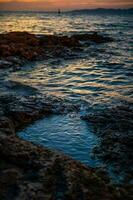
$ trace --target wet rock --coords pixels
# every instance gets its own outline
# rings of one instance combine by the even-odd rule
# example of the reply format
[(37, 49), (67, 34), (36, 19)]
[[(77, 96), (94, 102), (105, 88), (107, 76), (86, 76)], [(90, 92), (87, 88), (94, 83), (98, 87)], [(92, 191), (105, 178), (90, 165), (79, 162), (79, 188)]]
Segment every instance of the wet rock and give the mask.
[(26, 96), (31, 95), (35, 95), (39, 94), (38, 90), (35, 88), (33, 88), (29, 86), (16, 81), (10, 80), (4, 82), (4, 87), (6, 87), (6, 90), (11, 93), (11, 92), (13, 93), (17, 93), (18, 95), (22, 95)]
[(4, 116), (0, 116), (0, 134), (4, 133), (5, 134), (15, 134), (15, 131), (14, 126), (11, 120), (8, 118)]
[[(21, 58), (21, 57), (27, 60), (31, 60), (36, 58), (37, 56), (41, 55), (42, 51), (38, 45), (39, 45), (39, 42), (35, 35), (27, 33), (28, 32), (12, 32), (5, 34), (1, 34), (0, 37), (0, 53), (1, 57), (5, 58), (10, 57), (17, 56)], [(15, 61), (16, 63), (16, 60)]]
[[(86, 116), (84, 116), (84, 119), (89, 121), (93, 123), (95, 128), (94, 128), (100, 139), (100, 145), (96, 147), (94, 151), (95, 155), (99, 157), (104, 160), (107, 164), (112, 165), (113, 170), (114, 170), (117, 175), (121, 176), (121, 174), (124, 174), (123, 178), (125, 182), (130, 182), (133, 178), (132, 174), (133, 174), (133, 138), (133, 109), (131, 105), (120, 105), (122, 106), (117, 106), (92, 115)], [(126, 177), (131, 177), (129, 178)]]
[[(95, 200), (101, 198), (106, 200), (108, 199), (121, 199), (121, 187), (120, 190), (120, 197), (118, 198), (118, 193), (116, 189), (108, 183), (107, 183), (99, 176), (95, 172), (95, 170), (86, 167), (75, 161), (74, 161), (63, 155), (58, 154), (52, 151), (35, 146), (29, 142), (25, 142), (15, 137), (10, 137), (0, 141), (0, 146), (1, 156), (5, 161), (5, 167), (2, 168), (0, 184), (4, 184), (0, 189), (0, 194), (6, 197), (9, 195), (13, 195), (19, 199), (25, 199), (30, 196), (32, 198), (39, 198), (41, 195), (44, 199), (48, 197), (55, 199), (55, 200), (59, 198), (66, 199), (71, 199), (75, 200), (80, 199), (87, 199), (91, 194), (91, 198)], [(15, 194), (14, 192), (14, 186), (18, 186)], [(9, 177), (12, 177), (12, 180), (10, 181)], [(112, 192), (109, 191), (112, 190)]]
[(54, 46), (58, 46), (71, 47), (75, 47), (80, 46), (79, 40), (78, 40), (73, 37), (63, 36), (47, 35), (40, 38), (40, 45), (45, 45), (49, 47)]
[(76, 40), (81, 41), (85, 41), (99, 43), (113, 42), (113, 39), (107, 36), (105, 36), (101, 35), (96, 32), (88, 34), (81, 34), (73, 35), (72, 38), (74, 38)]
[[(16, 82), (13, 82), (13, 87), (15, 91), (17, 91), (17, 97), (15, 92), (11, 95), (12, 94), (2, 95), (0, 97), (0, 106), (1, 110), (0, 115), (0, 128), (11, 128), (11, 122), (16, 130), (17, 130), (38, 119), (42, 117), (51, 113), (61, 113), (61, 114), (70, 112), (77, 111), (78, 108), (74, 105), (73, 105), (68, 102), (66, 102), (59, 98), (50, 96), (42, 95), (35, 89), (29, 86), (23, 85)], [(24, 95), (21, 91), (20, 95), (18, 92), (18, 88), (19, 86), (19, 90), (24, 87), (24, 90), (28, 92)], [(33, 93), (33, 95), (29, 93), (30, 89)], [(16, 89), (17, 86), (17, 90)]]
[(112, 42), (113, 40), (112, 38), (105, 36), (103, 36), (99, 34), (96, 32), (94, 33), (79, 34), (75, 34), (71, 36), (61, 36), (47, 35), (43, 37), (40, 38), (40, 43), (41, 45), (52, 46), (59, 45), (57, 46), (73, 47), (80, 47), (81, 45), (80, 41), (86, 41), (90, 42), (101, 43)]
[[(40, 117), (55, 111), (56, 107), (61, 107), (60, 113), (70, 109), (78, 109), (68, 103), (61, 103), (61, 99), (55, 98), (57, 97), (51, 98), (43, 95), (37, 96), (16, 96), (7, 94), (9, 95), (0, 95), (0, 106), (1, 110), (0, 115), (0, 175), (0, 199), (18, 199), (22, 200), (29, 199), (70, 199), (75, 200), (80, 199), (89, 200), (90, 198), (95, 200), (99, 199), (108, 200), (124, 200), (127, 195), (130, 200), (131, 192), (131, 188), (127, 186), (127, 188), (113, 186), (101, 171), (100, 173), (93, 169), (85, 166), (78, 162), (74, 161), (68, 157), (55, 151), (50, 150), (19, 139), (16, 134), (16, 130), (17, 130), (36, 120)], [(8, 135), (6, 130), (6, 129), (8, 129)]]
[(11, 32), (4, 34), (0, 34), (0, 57), (1, 61), (0, 66), (2, 68), (7, 67), (11, 67), (11, 65), (14, 69), (18, 69), (21, 66), (26, 62), (29, 61), (33, 61), (43, 59), (47, 59), (53, 57), (74, 57), (74, 53), (77, 53), (77, 49), (81, 51), (82, 51), (82, 47), (84, 47), (83, 42), (89, 42), (87, 43), (93, 42), (97, 43), (97, 44), (106, 42), (110, 42), (114, 41), (109, 37), (103, 36), (97, 33), (80, 34), (76, 34), (71, 36), (63, 36), (49, 35), (45, 35), (38, 37), (36, 35), (25, 32)]

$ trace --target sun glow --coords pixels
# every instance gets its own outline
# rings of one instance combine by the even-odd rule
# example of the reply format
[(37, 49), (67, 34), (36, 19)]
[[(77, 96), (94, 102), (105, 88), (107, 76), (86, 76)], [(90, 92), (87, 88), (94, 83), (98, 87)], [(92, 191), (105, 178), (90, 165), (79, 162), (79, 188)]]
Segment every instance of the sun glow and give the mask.
[(111, 0), (110, 1), (104, 0), (74, 0), (76, 1), (68, 0), (0, 0), (0, 10), (55, 10), (59, 8), (64, 9), (62, 10), (74, 9), (93, 8), (103, 7), (106, 8), (126, 8), (133, 7), (133, 2), (130, 0), (117, 0), (119, 1)]

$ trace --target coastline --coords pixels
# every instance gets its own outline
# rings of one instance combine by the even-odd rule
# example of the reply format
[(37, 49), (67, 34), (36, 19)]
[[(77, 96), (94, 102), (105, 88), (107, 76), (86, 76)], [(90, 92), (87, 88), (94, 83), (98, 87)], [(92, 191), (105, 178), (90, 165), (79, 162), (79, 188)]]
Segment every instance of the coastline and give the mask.
[[(54, 112), (54, 103), (57, 110), (57, 105), (61, 104), (59, 99), (55, 99), (51, 101), (45, 99), (46, 97), (42, 96), (39, 98), (34, 96), (24, 97), (17, 97), (8, 95), (10, 96), (0, 97), (0, 101), (2, 109), (0, 128), (0, 142), (1, 160), (0, 167), (1, 171), (0, 190), (1, 198), (4, 199), (10, 194), (12, 198), (25, 199), (29, 194), (31, 198), (55, 199), (61, 196), (65, 199), (80, 199), (80, 195), (84, 195), (84, 199), (90, 199), (87, 197), (91, 194), (94, 199), (125, 199), (126, 196), (132, 195), (132, 185), (128, 184), (120, 185), (113, 185), (105, 173), (102, 169), (94, 169), (86, 166), (77, 161), (72, 160), (67, 156), (40, 146), (24, 141), (17, 136), (17, 131), (32, 123), (38, 119)], [(63, 109), (68, 111), (75, 109), (75, 107), (62, 103), (61, 114)]]
[[(1, 162), (0, 166), (1, 174), (0, 188), (1, 198), (5, 199), (10, 194), (11, 198), (26, 199), (30, 193), (30, 199), (55, 199), (59, 198), (70, 199), (83, 199), (87, 200), (91, 194), (92, 199), (124, 199), (128, 196), (130, 198), (132, 194), (132, 185), (128, 184), (114, 186), (104, 174), (102, 170), (89, 168), (83, 165), (79, 162), (75, 161), (64, 155), (35, 145), (20, 139), (16, 136), (17, 131), (32, 123), (36, 120), (47, 115), (55, 112), (59, 113), (68, 112), (72, 110), (78, 110), (77, 106), (62, 102), (61, 98), (50, 98), (42, 94), (36, 95), (36, 91), (32, 92), (35, 94), (29, 96), (19, 95), (15, 96), (7, 93), (8, 94), (0, 96), (0, 140)], [(11, 67), (14, 70), (21, 69), (22, 65), (20, 64), (38, 59), (47, 59), (52, 56), (54, 57), (66, 55), (66, 48), (71, 50), (70, 55), (75, 49), (82, 50), (81, 40), (89, 41), (98, 43), (105, 42), (111, 42), (113, 39), (101, 37), (96, 33), (89, 35), (79, 35), (68, 38), (68, 37), (49, 36), (38, 38), (32, 34), (24, 33), (8, 33), (5, 42), (2, 35), (2, 37), (0, 45), (5, 45), (5, 47), (1, 49), (1, 58), (5, 62), (10, 62), (10, 65), (6, 63), (6, 69), (2, 63), (0, 68), (6, 70)], [(108, 132), (112, 131), (112, 140), (110, 144), (114, 143), (113, 131), (119, 130), (119, 127), (123, 122), (124, 115), (126, 118), (125, 125), (130, 121), (131, 129), (132, 127), (132, 109), (124, 107), (114, 111), (118, 123), (121, 115), (123, 116), (118, 124), (118, 127), (114, 127), (110, 130), (106, 130), (106, 137)], [(107, 124), (116, 122), (116, 120), (113, 121), (114, 117), (110, 110), (110, 117), (104, 113), (104, 115), (91, 116), (85, 116), (84, 120), (90, 120), (95, 122), (103, 133), (102, 125), (107, 121)], [(106, 153), (108, 138), (103, 145), (105, 146), (104, 152)], [(41, 38), (41, 46), (38, 44)], [(59, 52), (55, 51), (55, 47), (59, 50)], [(126, 138), (130, 139), (129, 134)], [(111, 155), (113, 152), (107, 152)], [(10, 181), (10, 176), (13, 179)]]
[(53, 58), (62, 57), (67, 58), (67, 57), (71, 58), (74, 53), (78, 52), (82, 52), (84, 45), (90, 46), (88, 45), (93, 42), (94, 43), (99, 44), (113, 41), (113, 39), (107, 36), (103, 36), (97, 33), (97, 32), (85, 34), (77, 34), (69, 36), (44, 35), (39, 36), (25, 32), (9, 32), (11, 33), (0, 34), (0, 58), (1, 60), (0, 64), (0, 68), (7, 68), (11, 67), (15, 70), (19, 69), (20, 67), (24, 65), (24, 63), (39, 60), (43, 60)]

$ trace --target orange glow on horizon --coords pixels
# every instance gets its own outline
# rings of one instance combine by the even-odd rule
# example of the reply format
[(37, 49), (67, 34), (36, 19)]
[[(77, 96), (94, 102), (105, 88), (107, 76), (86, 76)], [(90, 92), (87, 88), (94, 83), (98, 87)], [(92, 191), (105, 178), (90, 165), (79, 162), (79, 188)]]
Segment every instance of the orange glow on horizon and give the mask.
[(133, 7), (133, 1), (131, 0), (116, 0), (118, 1), (112, 0), (109, 1), (105, 0), (74, 0), (76, 1), (68, 0), (0, 0), (0, 10), (55, 10), (59, 8), (63, 10), (73, 9), (77, 9), (96, 8), (128, 8)]

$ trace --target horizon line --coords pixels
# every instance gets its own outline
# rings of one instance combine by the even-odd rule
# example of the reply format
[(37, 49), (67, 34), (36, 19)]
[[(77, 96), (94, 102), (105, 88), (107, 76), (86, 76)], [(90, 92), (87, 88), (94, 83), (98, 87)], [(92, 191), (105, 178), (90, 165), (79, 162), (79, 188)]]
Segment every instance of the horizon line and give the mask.
[[(62, 9), (63, 12), (67, 12), (78, 11), (82, 11), (87, 10), (85, 11), (89, 10), (87, 11), (100, 10), (128, 10), (133, 9), (133, 7), (125, 8), (122, 7), (118, 8), (112, 8), (114, 7), (110, 8), (99, 7), (95, 8), (89, 8), (75, 9)], [(27, 12), (25, 11), (30, 12), (57, 12), (58, 9), (54, 10), (35, 10), (21, 9), (23, 10), (19, 9), (21, 10), (0, 10), (1, 13), (1, 11), (4, 12), (20, 12), (24, 11)]]

